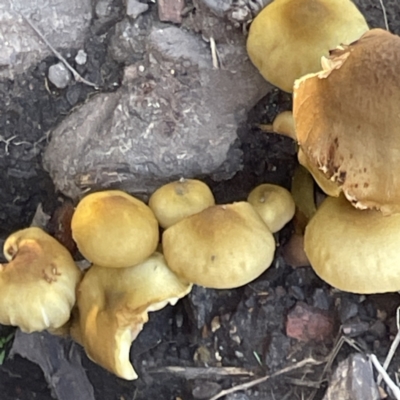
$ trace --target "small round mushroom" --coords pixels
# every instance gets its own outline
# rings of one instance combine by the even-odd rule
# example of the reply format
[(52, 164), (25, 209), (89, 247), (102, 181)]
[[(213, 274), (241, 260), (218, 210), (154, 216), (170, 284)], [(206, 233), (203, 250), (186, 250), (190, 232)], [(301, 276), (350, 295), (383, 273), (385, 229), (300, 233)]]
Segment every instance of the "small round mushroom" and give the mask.
[(384, 214), (400, 212), (400, 166), (399, 162), (400, 140), (398, 121), (398, 104), (400, 104), (400, 37), (380, 29), (373, 29), (362, 36), (360, 40), (348, 46), (343, 46), (332, 51), (330, 57), (323, 62), (324, 71), (301, 78), (295, 84), (293, 108), (297, 139), (311, 170), (316, 170), (332, 187), (328, 190), (322, 186), (327, 193), (332, 194), (332, 189), (344, 193), (347, 199), (356, 207), (361, 209), (370, 208), (380, 209)]
[(87, 354), (95, 362), (116, 375), (127, 380), (137, 379), (137, 375), (129, 360), (129, 356), (131, 344), (148, 320), (148, 312), (159, 310), (169, 304), (173, 305), (191, 291), (191, 284), (182, 282), (166, 265), (164, 258), (160, 253), (155, 253), (141, 264), (132, 267), (116, 269), (99, 267), (95, 265), (90, 268), (79, 285), (77, 302), (79, 313), (79, 323), (72, 328), (71, 333), (84, 347)]
[(305, 251), (310, 262), (317, 275), (332, 286), (341, 290), (361, 294), (392, 292), (400, 290), (400, 272), (399, 253), (400, 231), (400, 213), (385, 217), (378, 210), (357, 210), (342, 195), (337, 198), (329, 197), (324, 200), (306, 228), (304, 240)]
[(164, 231), (162, 239), (163, 249), (168, 266), (181, 278), (201, 286), (220, 289), (239, 287), (253, 280), (263, 273), (271, 265), (275, 249), (275, 242), (271, 232), (251, 205), (247, 202), (239, 202), (231, 204), (212, 206), (198, 213), (184, 219)]
[(81, 274), (68, 251), (59, 242), (39, 228), (33, 227), (15, 232), (7, 238), (4, 244), (4, 254), (9, 263), (0, 265), (0, 324), (18, 326), (23, 331), (28, 333), (48, 329), (57, 329), (67, 322), (70, 317), (70, 313), (75, 301), (75, 293), (76, 287), (81, 278)]
[(167, 228), (184, 218), (188, 216), (199, 212), (206, 208), (215, 204), (215, 199), (210, 189), (206, 184), (199, 180), (182, 178), (182, 179), (164, 185), (155, 191), (149, 199), (149, 207), (152, 209), (162, 228)]
[(157, 220), (149, 207), (141, 201), (126, 193), (118, 190), (110, 190), (90, 194), (83, 198), (79, 203), (73, 215), (71, 223), (72, 235), (82, 255), (94, 264), (105, 267), (122, 268), (141, 263), (154, 252), (159, 242), (159, 229)]
[(265, 183), (267, 184), (262, 184), (253, 189), (250, 193), (247, 200), (254, 208), (258, 213), (271, 231), (273, 233), (277, 232), (283, 228), (293, 217), (295, 212), (295, 203), (290, 192), (281, 186)]
[(247, 43), (247, 51), (251, 60), (266, 80), (285, 91), (292, 92), (294, 81), (306, 74), (319, 71), (321, 56), (327, 56), (330, 50), (341, 44), (348, 44), (360, 38), (369, 28), (364, 18), (352, 1), (348, 0), (275, 0), (264, 8), (256, 17), (250, 27)]

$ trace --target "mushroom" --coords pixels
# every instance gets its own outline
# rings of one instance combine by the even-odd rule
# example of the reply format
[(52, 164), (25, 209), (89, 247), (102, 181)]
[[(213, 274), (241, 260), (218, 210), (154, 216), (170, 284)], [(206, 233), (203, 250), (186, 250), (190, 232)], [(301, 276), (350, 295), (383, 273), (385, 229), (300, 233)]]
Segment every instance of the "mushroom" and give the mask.
[(360, 38), (369, 28), (364, 18), (355, 5), (349, 0), (275, 0), (264, 8), (255, 18), (250, 27), (247, 43), (247, 51), (251, 60), (266, 80), (285, 91), (292, 92), (294, 81), (306, 74), (319, 71), (321, 56), (327, 56), (330, 50), (343, 43), (348, 44)]
[(90, 194), (83, 198), (79, 203), (73, 215), (71, 223), (72, 235), (82, 255), (96, 265), (116, 268), (129, 267), (143, 261), (155, 251), (159, 240), (159, 229), (157, 220), (149, 207), (141, 201), (124, 192), (117, 190), (110, 190)]
[(55, 239), (39, 228), (33, 227), (12, 233), (4, 242), (4, 256), (10, 262), (0, 265), (0, 324), (18, 326), (21, 330), (28, 333), (48, 329), (57, 329), (67, 322), (70, 317), (70, 313), (75, 301), (75, 289), (81, 277), (81, 273), (75, 264), (69, 252)]
[(189, 293), (192, 285), (183, 282), (166, 266), (164, 258), (160, 253), (154, 253), (144, 262), (136, 266), (124, 268), (106, 268), (95, 265), (89, 269), (79, 286), (77, 300), (79, 319), (78, 325), (73, 324), (71, 334), (83, 345), (88, 356), (95, 362), (116, 375), (127, 380), (137, 379), (137, 375), (129, 360), (130, 346), (148, 320), (148, 312), (159, 310), (169, 304), (174, 304), (182, 297)]
[(334, 287), (344, 291), (362, 294), (392, 292), (400, 290), (400, 274), (399, 253), (400, 231), (400, 213), (385, 217), (378, 210), (359, 210), (355, 208), (342, 195), (337, 198), (329, 197), (324, 200), (306, 228), (304, 240), (305, 251), (314, 270), (322, 279)]
[(398, 105), (400, 101), (400, 37), (380, 29), (373, 29), (362, 36), (360, 40), (348, 46), (342, 46), (332, 51), (330, 57), (323, 62), (324, 70), (316, 74), (308, 75), (295, 82), (293, 109), (297, 138), (311, 171), (316, 170), (331, 186), (328, 192), (322, 184), (323, 189), (332, 195), (332, 190), (343, 192), (348, 200), (359, 209), (372, 208), (380, 209), (384, 214), (400, 212), (400, 170), (399, 166), (400, 140), (398, 121)]
[(212, 206), (200, 212), (182, 220), (164, 231), (162, 239), (164, 254), (168, 265), (181, 279), (206, 287), (222, 289), (239, 287), (253, 280), (263, 273), (271, 265), (275, 249), (275, 242), (271, 232), (251, 205), (247, 202), (239, 202), (231, 204)]
[(199, 180), (183, 178), (177, 181), (171, 182), (162, 186), (153, 193), (149, 200), (149, 207), (152, 209), (162, 228), (167, 228), (186, 217), (201, 211), (206, 208), (215, 204), (215, 199), (210, 189), (206, 184)]
[(271, 231), (273, 233), (277, 232), (283, 228), (293, 217), (295, 212), (295, 203), (291, 194), (287, 189), (277, 185), (265, 183), (258, 186), (251, 191), (247, 200), (254, 208)]

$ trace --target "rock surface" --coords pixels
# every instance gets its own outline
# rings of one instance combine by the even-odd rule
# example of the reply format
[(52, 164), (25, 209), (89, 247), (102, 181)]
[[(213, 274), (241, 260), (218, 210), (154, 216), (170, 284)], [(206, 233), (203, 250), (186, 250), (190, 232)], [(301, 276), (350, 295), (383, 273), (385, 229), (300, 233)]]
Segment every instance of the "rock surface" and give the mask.
[(218, 49), (223, 68), (214, 69), (209, 48), (199, 37), (175, 27), (152, 28), (147, 44), (147, 58), (145, 62), (126, 67), (122, 87), (115, 93), (98, 95), (64, 120), (52, 133), (51, 140), (44, 157), (45, 166), (59, 190), (71, 198), (77, 199), (85, 188), (120, 187), (138, 196), (149, 194), (163, 183), (181, 177), (199, 177), (208, 175), (217, 180), (229, 178), (241, 168), (241, 153), (238, 149), (237, 130), (239, 124), (245, 120), (247, 112), (267, 91), (268, 85), (261, 79), (247, 59), (244, 44), (241, 48), (222, 44)]
[(371, 365), (368, 360), (367, 357), (361, 354), (352, 354), (345, 360), (340, 363), (339, 364), (331, 378), (329, 387), (323, 399), (324, 400), (380, 400), (381, 398), (374, 377)]
[(92, 16), (90, 0), (73, 0), (66, 2), (54, 0), (38, 0), (33, 2), (24, 0), (0, 1), (0, 79), (5, 78), (13, 79), (34, 64), (51, 54), (50, 50), (43, 42), (24, 18), (28, 18), (50, 43), (59, 49), (78, 48), (83, 45), (86, 31), (88, 30)]

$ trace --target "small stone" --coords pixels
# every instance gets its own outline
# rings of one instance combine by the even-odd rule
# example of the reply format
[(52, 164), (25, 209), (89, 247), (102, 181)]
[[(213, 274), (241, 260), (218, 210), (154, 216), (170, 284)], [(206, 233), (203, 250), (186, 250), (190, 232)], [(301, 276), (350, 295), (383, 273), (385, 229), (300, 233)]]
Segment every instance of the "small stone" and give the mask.
[(221, 385), (215, 382), (207, 381), (201, 381), (199, 380), (192, 391), (193, 398), (196, 399), (207, 399), (213, 396), (221, 390)]
[(180, 24), (182, 21), (182, 12), (185, 6), (184, 0), (158, 0), (158, 13), (160, 21), (166, 22), (170, 22)]
[(135, 19), (141, 14), (147, 11), (149, 7), (147, 3), (141, 3), (140, 1), (136, 0), (127, 0), (126, 7), (126, 14), (133, 19)]
[(314, 291), (313, 296), (313, 306), (324, 310), (329, 310), (331, 305), (331, 300), (326, 291), (327, 290), (325, 290), (321, 288), (318, 288)]
[(338, 306), (339, 317), (342, 324), (343, 324), (348, 320), (354, 317), (358, 314), (358, 304), (356, 304), (356, 302), (351, 299), (347, 297), (340, 298), (339, 308)]
[(302, 341), (307, 342), (312, 340), (321, 341), (332, 338), (334, 324), (332, 316), (327, 311), (312, 307), (302, 302), (297, 302), (295, 307), (289, 313), (287, 317), (286, 328), (286, 336)]
[(53, 83), (56, 87), (60, 89), (65, 89), (63, 88), (67, 87), (71, 80), (71, 75), (69, 71), (65, 65), (61, 62), (57, 63), (57, 64), (50, 66), (48, 73), (48, 77), (51, 83)]
[(371, 365), (366, 356), (358, 353), (351, 355), (345, 360), (340, 363), (332, 376), (328, 389), (323, 399), (324, 400), (379, 400), (380, 396), (378, 388), (374, 380), (374, 377)]
[(359, 321), (358, 319), (353, 318), (342, 325), (342, 332), (347, 336), (352, 337), (356, 337), (361, 335), (368, 331), (369, 327), (368, 323), (363, 321)]
[(79, 65), (84, 65), (87, 61), (87, 53), (82, 49), (80, 49), (77, 53), (77, 54), (75, 58), (75, 62)]

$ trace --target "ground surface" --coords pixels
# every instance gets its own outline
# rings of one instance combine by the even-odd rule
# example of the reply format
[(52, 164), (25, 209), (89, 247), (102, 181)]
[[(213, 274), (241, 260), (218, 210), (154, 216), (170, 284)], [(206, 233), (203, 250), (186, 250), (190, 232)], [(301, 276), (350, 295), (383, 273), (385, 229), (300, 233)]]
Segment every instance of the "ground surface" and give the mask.
[[(278, 248), (273, 265), (264, 275), (246, 287), (235, 290), (219, 291), (196, 288), (190, 296), (173, 308), (169, 307), (151, 315), (150, 321), (132, 347), (132, 360), (140, 376), (137, 381), (129, 382), (118, 379), (93, 363), (82, 354), (84, 365), (98, 400), (145, 400), (209, 399), (223, 389), (281, 370), (290, 362), (300, 362), (310, 357), (317, 361), (329, 356), (341, 331), (338, 327), (345, 325), (352, 338), (366, 351), (373, 352), (380, 358), (385, 356), (396, 331), (395, 312), (399, 300), (397, 295), (359, 296), (337, 292), (317, 278), (309, 267), (293, 269), (286, 265), (281, 255), (281, 249), (288, 239), (293, 228), (290, 224), (277, 236)], [(270, 123), (278, 112), (290, 108), (290, 97), (277, 90), (272, 92), (249, 114), (248, 122), (241, 127), (239, 135), (244, 156), (244, 169), (228, 182), (209, 182), (218, 202), (223, 203), (245, 199), (249, 191), (259, 183), (268, 182), (279, 184), (289, 188), (296, 162), (294, 143), (289, 139), (273, 134), (266, 134), (257, 128), (258, 123)], [(54, 59), (48, 59), (28, 73), (32, 87), (29, 98), (35, 98), (35, 104), (31, 105), (27, 97), (9, 99), (15, 110), (42, 109), (43, 113), (27, 112), (25, 123), (34, 126), (42, 124), (45, 130), (57, 123), (70, 109), (89, 95), (89, 88), (78, 87), (58, 96), (49, 96), (42, 84), (43, 73)], [(228, 399), (321, 399), (327, 384), (319, 380), (329, 377), (329, 373), (321, 376), (321, 366), (300, 367), (296, 374), (286, 375), (270, 380), (247, 391), (229, 395)], [(2, 400), (30, 399), (49, 400), (53, 398), (39, 366), (17, 356), (5, 361), (0, 369), (0, 391)], [(287, 337), (285, 325), (293, 306), (300, 304), (323, 310), (333, 325), (332, 334), (323, 341), (300, 342)], [(104, 82), (113, 82), (119, 79), (121, 68), (104, 56), (104, 41), (99, 39), (94, 31), (92, 43), (87, 49), (100, 55), (93, 58), (100, 64)], [(376, 26), (382, 26), (383, 16), (379, 1), (360, 1), (367, 18)], [(50, 180), (43, 174), (43, 186), (38, 193), (49, 210), (55, 209), (56, 199)], [(400, 22), (393, 17), (400, 14), (400, 5), (386, 1), (390, 31), (400, 34)], [(0, 117), (0, 126), (12, 126), (12, 106), (8, 115)], [(346, 344), (333, 363), (344, 358), (352, 349)], [(32, 130), (32, 141), (41, 140), (41, 132)], [(25, 90), (22, 84), (20, 88), (9, 88), (10, 93)], [(391, 373), (396, 372), (399, 362), (392, 363)], [(184, 367), (180, 372), (166, 367)], [(10, 333), (5, 327), (0, 338)], [(87, 67), (99, 71), (99, 64)], [(223, 367), (235, 367), (236, 371), (224, 370)], [(20, 223), (25, 226), (29, 221), (28, 217)], [(16, 227), (2, 227), (7, 231)]]

